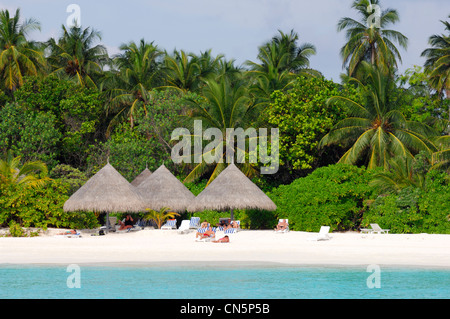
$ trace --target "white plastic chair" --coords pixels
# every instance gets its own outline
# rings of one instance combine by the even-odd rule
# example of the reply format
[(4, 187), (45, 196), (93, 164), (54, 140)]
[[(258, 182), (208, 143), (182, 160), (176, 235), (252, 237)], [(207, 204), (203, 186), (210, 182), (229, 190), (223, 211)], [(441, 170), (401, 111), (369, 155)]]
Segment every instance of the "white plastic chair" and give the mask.
[(180, 227), (178, 229), (178, 233), (181, 234), (188, 233), (190, 229), (190, 220), (182, 220)]
[(308, 240), (315, 241), (325, 240), (329, 240), (331, 238), (329, 235), (330, 226), (321, 226), (320, 230), (317, 236), (308, 238)]

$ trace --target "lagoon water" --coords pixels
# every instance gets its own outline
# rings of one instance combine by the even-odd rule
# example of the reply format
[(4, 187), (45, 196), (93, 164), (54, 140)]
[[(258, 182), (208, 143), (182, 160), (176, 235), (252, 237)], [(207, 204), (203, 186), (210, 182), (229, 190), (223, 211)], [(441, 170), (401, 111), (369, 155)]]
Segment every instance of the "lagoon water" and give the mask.
[(156, 299), (224, 299), (228, 298), (241, 299), (398, 299), (450, 299), (450, 269), (398, 269), (381, 267), (379, 273), (364, 267), (314, 267), (282, 266), (272, 267), (268, 266), (248, 267), (210, 267), (195, 265), (162, 266), (134, 265), (79, 266), (72, 269), (65, 266), (9, 265), (0, 265), (0, 299), (129, 299), (133, 298)]

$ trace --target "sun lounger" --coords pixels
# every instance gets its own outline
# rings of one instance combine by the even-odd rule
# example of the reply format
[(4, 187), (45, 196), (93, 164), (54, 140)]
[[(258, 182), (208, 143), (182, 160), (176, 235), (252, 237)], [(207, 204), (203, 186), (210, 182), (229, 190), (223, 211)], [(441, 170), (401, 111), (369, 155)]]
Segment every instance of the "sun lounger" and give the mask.
[[(199, 242), (209, 242), (215, 239), (215, 234), (218, 229), (216, 228), (218, 227), (212, 227), (213, 234), (210, 235), (206, 237), (197, 238), (196, 241)], [(201, 228), (197, 231), (203, 234), (206, 230), (208, 228)]]
[(313, 241), (329, 240), (331, 238), (328, 233), (329, 233), (330, 227), (331, 226), (321, 226), (320, 230), (317, 236), (313, 237), (309, 237), (308, 240)]
[(109, 223), (109, 227), (108, 229), (108, 224), (100, 227), (100, 230), (107, 231), (107, 232), (111, 231), (114, 232), (116, 231), (117, 217), (115, 216), (109, 216), (109, 220), (108, 218)]
[(180, 227), (178, 229), (178, 233), (180, 234), (184, 234), (189, 232), (190, 230), (190, 220), (182, 220)]
[(224, 234), (230, 235), (229, 234), (237, 233), (237, 229), (235, 228), (230, 228), (225, 230), (224, 229)]
[(370, 234), (375, 233), (381, 234), (383, 233), (387, 234), (389, 231), (389, 229), (382, 229), (378, 224), (374, 223), (369, 225), (372, 227), (370, 228), (366, 228), (360, 229), (361, 233), (366, 233)]
[(168, 230), (177, 229), (176, 224), (176, 219), (169, 219), (171, 220), (167, 220), (167, 222), (162, 226), (161, 227), (162, 230)]
[(200, 227), (200, 217), (191, 217), (189, 227), (191, 229), (196, 229)]
[(370, 224), (370, 225), (372, 228), (372, 233), (376, 233), (380, 234), (385, 233), (386, 235), (389, 231), (389, 229), (382, 229), (378, 224), (374, 223), (375, 224)]

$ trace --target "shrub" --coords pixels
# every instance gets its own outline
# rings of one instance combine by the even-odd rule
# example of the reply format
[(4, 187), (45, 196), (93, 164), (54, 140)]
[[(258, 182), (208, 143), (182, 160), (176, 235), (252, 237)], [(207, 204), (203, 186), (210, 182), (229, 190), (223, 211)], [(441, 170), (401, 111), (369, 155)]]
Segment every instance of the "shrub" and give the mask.
[(397, 194), (390, 194), (386, 196), (380, 196), (370, 205), (370, 209), (364, 214), (363, 226), (367, 226), (371, 223), (377, 223), (384, 228), (388, 228), (395, 233), (419, 233), (423, 232), (432, 233), (450, 233), (450, 186), (447, 181), (448, 177), (446, 173), (432, 170), (426, 176), (426, 181), (424, 189), (412, 186), (404, 189)]
[(35, 227), (45, 229), (49, 227), (68, 228), (73, 228), (77, 229), (98, 227), (98, 223), (95, 214), (91, 212), (67, 213), (63, 211), (64, 202), (68, 199), (67, 193), (70, 186), (58, 180), (52, 180), (42, 187), (37, 188), (23, 187), (15, 185), (0, 185), (0, 226), (12, 225), (16, 224), (22, 227)]
[(268, 194), (277, 206), (276, 215), (278, 219), (289, 219), (290, 230), (313, 231), (319, 231), (321, 225), (328, 225), (333, 230), (348, 230), (358, 228), (364, 208), (364, 201), (373, 197), (373, 190), (368, 184), (372, 173), (364, 168), (343, 164), (337, 164), (317, 169), (307, 177), (299, 178), (289, 185), (281, 185)]

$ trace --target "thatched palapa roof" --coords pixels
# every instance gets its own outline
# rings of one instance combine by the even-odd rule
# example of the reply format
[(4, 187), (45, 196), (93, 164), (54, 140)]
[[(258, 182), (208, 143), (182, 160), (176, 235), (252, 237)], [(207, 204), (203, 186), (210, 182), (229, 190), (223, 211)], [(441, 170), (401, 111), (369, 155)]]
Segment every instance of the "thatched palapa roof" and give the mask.
[(83, 211), (106, 212), (139, 212), (144, 210), (143, 202), (141, 196), (131, 184), (112, 166), (108, 163), (72, 195), (64, 204), (64, 211)]
[(196, 198), (188, 211), (201, 211), (207, 209), (221, 211), (237, 209), (245, 209), (276, 210), (276, 206), (271, 199), (237, 168), (234, 164), (230, 164), (227, 168), (222, 171)]
[(146, 178), (152, 174), (152, 172), (147, 168), (141, 172), (131, 183), (131, 185), (133, 185), (135, 187), (139, 186)]
[(187, 187), (180, 181), (163, 165), (162, 165), (148, 177), (136, 188), (143, 198), (146, 208), (152, 209), (158, 211), (164, 207), (168, 207), (171, 211), (180, 212), (184, 212), (192, 203), (195, 197)]

